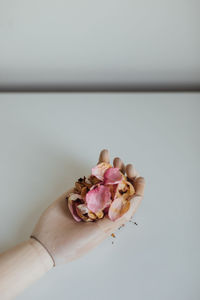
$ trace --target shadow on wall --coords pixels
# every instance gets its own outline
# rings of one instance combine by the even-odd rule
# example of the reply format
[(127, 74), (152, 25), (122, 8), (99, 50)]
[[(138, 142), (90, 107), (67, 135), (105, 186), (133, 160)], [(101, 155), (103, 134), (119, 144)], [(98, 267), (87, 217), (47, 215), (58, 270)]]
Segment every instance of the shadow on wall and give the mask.
[[(107, 81), (100, 83), (89, 82), (91, 84), (81, 84), (74, 83), (70, 84), (66, 83), (57, 84), (52, 82), (48, 84), (16, 84), (2, 85), (0, 82), (0, 92), (17, 93), (29, 92), (30, 93), (44, 93), (53, 92), (57, 93), (61, 92), (70, 93), (87, 93), (116, 92), (200, 92), (200, 80), (199, 82), (200, 74), (195, 74), (190, 75), (193, 79), (191, 83), (186, 80), (182, 80), (182, 82), (174, 80), (161, 80), (164, 82), (159, 82), (155, 81), (153, 82), (149, 82), (144, 80), (145, 74), (137, 74), (136, 81), (131, 82), (124, 79), (124, 82), (118, 81), (111, 83)], [(166, 71), (161, 75), (157, 74), (158, 78), (166, 77)], [(136, 82), (138, 78), (142, 78), (140, 82)], [(168, 74), (167, 76), (169, 79), (171, 75)], [(63, 75), (63, 79), (64, 77), (67, 75)]]

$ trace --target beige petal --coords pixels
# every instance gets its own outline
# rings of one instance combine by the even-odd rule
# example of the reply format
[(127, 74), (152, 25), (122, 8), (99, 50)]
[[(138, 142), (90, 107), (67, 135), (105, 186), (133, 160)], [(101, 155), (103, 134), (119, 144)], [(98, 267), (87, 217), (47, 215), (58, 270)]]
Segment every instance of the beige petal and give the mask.
[(119, 218), (129, 210), (130, 206), (130, 201), (124, 201), (124, 199), (123, 197), (119, 197), (114, 200), (111, 205), (108, 212), (108, 217), (113, 221), (117, 220)]
[(74, 201), (78, 199), (82, 199), (82, 196), (80, 194), (74, 193), (70, 193), (68, 198), (70, 201)]
[(103, 181), (104, 179), (104, 174), (107, 169), (112, 167), (113, 166), (108, 163), (104, 162), (101, 163), (92, 168), (92, 175), (99, 179), (99, 180)]

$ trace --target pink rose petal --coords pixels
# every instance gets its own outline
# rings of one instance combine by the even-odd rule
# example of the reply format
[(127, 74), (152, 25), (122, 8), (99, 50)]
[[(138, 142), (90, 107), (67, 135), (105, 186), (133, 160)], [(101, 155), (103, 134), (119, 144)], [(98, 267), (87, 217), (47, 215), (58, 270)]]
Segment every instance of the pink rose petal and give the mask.
[(111, 201), (111, 194), (109, 189), (110, 188), (102, 185), (100, 185), (95, 188), (89, 191), (86, 195), (86, 201), (88, 209), (95, 213), (105, 208), (110, 205)]
[(97, 165), (93, 168), (92, 169), (92, 175), (99, 179), (99, 180), (103, 181), (104, 179), (104, 175), (105, 171), (109, 168), (111, 168), (111, 165), (107, 163), (101, 163)]
[(113, 221), (117, 220), (119, 218), (125, 213), (127, 212), (130, 206), (130, 202), (128, 201), (124, 202), (124, 201), (123, 197), (117, 197), (112, 203), (109, 208), (108, 215), (109, 219)]
[(107, 169), (104, 174), (104, 184), (117, 184), (122, 181), (122, 175), (118, 168), (112, 168), (114, 167)]

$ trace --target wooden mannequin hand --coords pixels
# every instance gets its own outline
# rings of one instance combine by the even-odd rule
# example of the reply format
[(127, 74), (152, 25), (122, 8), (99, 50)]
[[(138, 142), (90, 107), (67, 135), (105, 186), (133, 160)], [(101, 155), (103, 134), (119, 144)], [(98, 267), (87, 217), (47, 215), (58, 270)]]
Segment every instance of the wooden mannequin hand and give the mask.
[[(55, 201), (46, 209), (40, 218), (32, 234), (32, 237), (42, 244), (50, 254), (53, 260), (55, 265), (61, 264), (76, 259), (84, 254), (97, 245), (128, 220), (132, 217), (141, 201), (143, 197), (145, 183), (143, 178), (138, 176), (138, 174), (130, 164), (125, 167), (120, 158), (114, 158), (113, 165), (120, 168), (123, 173), (125, 172), (134, 185), (136, 192), (131, 200), (131, 205), (129, 211), (115, 222), (111, 221), (106, 217), (94, 223), (76, 222), (72, 217), (68, 209), (66, 202), (66, 197), (70, 190)], [(99, 157), (99, 162), (109, 162), (109, 154), (107, 150), (102, 150)]]
[[(73, 219), (68, 209), (66, 201), (66, 197), (69, 191), (60, 197), (47, 208), (42, 215), (37, 223), (30, 239), (5, 252), (0, 255), (0, 299), (4, 300), (8, 300), (12, 299), (32, 283), (45, 274), (55, 265), (61, 264), (76, 259), (97, 245), (113, 232), (120, 226), (131, 218), (135, 212), (142, 199), (144, 190), (144, 179), (138, 175), (138, 174), (130, 164), (125, 167), (121, 159), (115, 158), (113, 162), (114, 166), (119, 168), (124, 174), (125, 170), (129, 179), (133, 184), (136, 192), (130, 202), (130, 209), (120, 218), (113, 222), (106, 217), (93, 223), (77, 222)], [(100, 153), (99, 162), (109, 162), (109, 155), (107, 150), (104, 150)]]

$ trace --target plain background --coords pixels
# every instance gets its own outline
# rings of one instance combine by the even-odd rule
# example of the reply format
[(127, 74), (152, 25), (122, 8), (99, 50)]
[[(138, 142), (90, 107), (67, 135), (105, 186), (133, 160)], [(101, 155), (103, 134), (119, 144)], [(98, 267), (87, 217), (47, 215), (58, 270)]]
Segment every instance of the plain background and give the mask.
[(199, 278), (200, 261), (199, 220), (200, 203), (199, 198), (200, 162), (199, 158), (200, 142), (199, 137), (200, 123), (199, 118), (200, 94), (82, 94), (0, 94), (0, 167), (0, 252), (28, 238), (40, 214), (50, 203), (71, 186), (76, 179), (90, 172), (91, 167), (96, 164), (100, 149), (109, 148), (112, 157), (119, 156), (127, 163), (132, 162), (147, 182), (144, 199), (134, 219), (139, 226), (129, 223), (116, 233), (116, 240), (110, 237), (98, 247), (84, 257), (74, 262), (54, 269), (19, 296), (18, 300), (55, 300), (80, 300), (124, 299), (151, 300), (196, 300), (200, 298)]
[(0, 88), (19, 88), (23, 89), (30, 88), (63, 89), (79, 87), (90, 89), (95, 88), (139, 88), (180, 87), (185, 89), (200, 86), (200, 0), (153, 0), (149, 1), (143, 0), (87, 0), (83, 1), (71, 0), (20, 0), (16, 1), (8, 0), (0, 0)]

